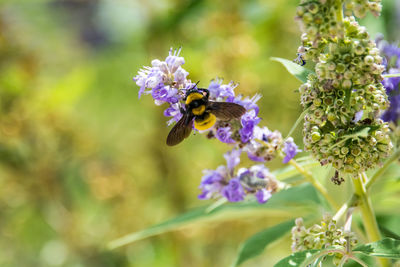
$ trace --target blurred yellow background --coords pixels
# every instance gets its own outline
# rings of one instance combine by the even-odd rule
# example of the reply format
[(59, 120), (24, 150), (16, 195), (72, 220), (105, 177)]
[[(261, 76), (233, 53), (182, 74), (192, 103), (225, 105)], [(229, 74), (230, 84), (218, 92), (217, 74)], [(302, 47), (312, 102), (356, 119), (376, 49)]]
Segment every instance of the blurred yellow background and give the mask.
[[(115, 250), (108, 250), (104, 247), (111, 240), (170, 218), (190, 209), (213, 202), (196, 199), (203, 168), (213, 169), (224, 162), (222, 154), (230, 148), (226, 145), (198, 134), (194, 135), (177, 147), (166, 147), (165, 140), (169, 129), (162, 113), (165, 107), (155, 106), (150, 96), (138, 97), (138, 88), (132, 78), (143, 65), (149, 65), (153, 58), (165, 59), (170, 47), (181, 48), (190, 79), (205, 87), (216, 77), (223, 77), (226, 83), (232, 80), (241, 83), (235, 92), (247, 95), (261, 93), (260, 108), (261, 124), (286, 134), (301, 112), (298, 95), (295, 91), (300, 83), (279, 64), (270, 60), (271, 56), (294, 59), (300, 40), (300, 31), (294, 18), (297, 1), (285, 0), (214, 1), (210, 0), (93, 0), (27, 0), (3, 1), (0, 5), (0, 266), (229, 266), (235, 257), (239, 244), (252, 234), (294, 215), (278, 211), (232, 220), (199, 223), (183, 230), (152, 237)], [(399, 40), (400, 6), (398, 0), (384, 0), (383, 16), (378, 19), (369, 16), (360, 23), (368, 27), (372, 36), (381, 31), (390, 41)], [(279, 242), (260, 257), (248, 262), (242, 266), (270, 266), (291, 251), (288, 241)], [(301, 129), (296, 129), (295, 140), (301, 145)], [(268, 166), (273, 169), (281, 165), (278, 160)]]

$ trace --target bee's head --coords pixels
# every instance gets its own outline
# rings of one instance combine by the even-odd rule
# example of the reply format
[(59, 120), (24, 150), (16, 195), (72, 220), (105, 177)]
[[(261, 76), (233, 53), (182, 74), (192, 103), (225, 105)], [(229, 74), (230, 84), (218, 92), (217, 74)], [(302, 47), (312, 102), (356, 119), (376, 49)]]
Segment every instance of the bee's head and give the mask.
[(198, 85), (200, 81), (198, 81), (194, 86), (186, 91), (186, 94), (184, 99), (185, 101), (188, 97), (190, 95), (194, 93), (200, 94), (204, 97), (208, 99), (209, 95), (209, 91), (207, 89), (201, 88), (197, 88), (197, 84)]

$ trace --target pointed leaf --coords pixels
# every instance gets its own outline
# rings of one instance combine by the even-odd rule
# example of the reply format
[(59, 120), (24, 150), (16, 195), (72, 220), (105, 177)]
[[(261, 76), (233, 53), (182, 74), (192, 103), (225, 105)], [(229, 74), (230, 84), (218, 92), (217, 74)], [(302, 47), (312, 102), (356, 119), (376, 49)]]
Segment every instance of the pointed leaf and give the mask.
[(297, 64), (292, 61), (286, 59), (274, 57), (272, 57), (271, 60), (279, 62), (283, 65), (284, 65), (288, 72), (294, 76), (299, 80), (304, 83), (308, 82), (307, 81), (307, 78), (309, 74), (310, 74), (314, 72), (304, 67)]
[[(164, 222), (150, 227), (141, 231), (135, 232), (112, 241), (107, 246), (112, 249), (149, 237), (171, 231), (179, 229), (190, 224), (215, 217), (215, 215), (230, 211), (232, 213), (231, 218), (236, 214), (236, 218), (242, 214), (244, 210), (254, 210), (277, 209), (287, 209), (301, 207), (315, 207), (321, 204), (321, 199), (312, 185), (308, 183), (286, 189), (272, 195), (271, 199), (266, 204), (260, 204), (255, 201), (240, 203), (230, 203), (216, 207), (210, 210), (208, 206), (204, 206), (173, 218)], [(236, 210), (241, 212), (235, 212)]]
[(312, 261), (316, 259), (321, 251), (321, 250), (314, 249), (312, 250), (307, 250), (299, 252), (294, 253), (278, 262), (278, 263), (273, 266), (276, 267), (283, 267), (294, 266), (292, 267), (300, 266), (304, 266), (304, 263)]
[(235, 267), (238, 266), (245, 261), (261, 254), (263, 251), (269, 244), (278, 239), (288, 232), (294, 225), (294, 220), (291, 220), (274, 226), (255, 234), (247, 240), (242, 244), (237, 257), (233, 265), (231, 266)]
[(391, 258), (400, 259), (400, 240), (398, 240), (390, 238), (385, 238), (379, 241), (367, 244), (362, 245), (353, 250), (355, 252), (360, 252), (367, 255), (380, 257)]

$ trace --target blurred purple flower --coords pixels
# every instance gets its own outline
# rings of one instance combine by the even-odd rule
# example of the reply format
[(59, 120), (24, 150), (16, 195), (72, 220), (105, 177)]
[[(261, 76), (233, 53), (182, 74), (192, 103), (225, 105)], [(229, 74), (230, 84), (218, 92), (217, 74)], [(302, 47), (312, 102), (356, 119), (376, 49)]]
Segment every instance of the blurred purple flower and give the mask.
[[(399, 87), (400, 83), (400, 77), (389, 77), (383, 79), (382, 83), (386, 90), (390, 102), (390, 106), (382, 115), (382, 119), (387, 122), (392, 122), (397, 124), (398, 120), (400, 117), (400, 91)], [(378, 46), (384, 59), (383, 61), (386, 68), (386, 74), (393, 74), (400, 73), (400, 49), (397, 44), (390, 44), (383, 40), (383, 37), (380, 37), (377, 41)]]
[(252, 109), (244, 114), (241, 119), (241, 123), (242, 127), (239, 131), (241, 138), (241, 142), (246, 143), (250, 141), (250, 140), (253, 136), (253, 131), (255, 126), (260, 122), (260, 118), (259, 117), (258, 118), (254, 109)]
[(227, 163), (227, 167), (229, 171), (232, 171), (236, 165), (237, 166), (240, 162), (241, 149), (233, 149), (233, 150), (224, 154), (224, 157)]
[(283, 150), (282, 150), (285, 154), (286, 155), (283, 160), (283, 163), (288, 163), (297, 153), (301, 151), (302, 150), (299, 150), (297, 146), (294, 142), (292, 137), (290, 137), (285, 141)]
[(257, 191), (255, 195), (257, 200), (260, 204), (264, 204), (265, 203), (270, 199), (272, 195), (271, 192), (265, 189), (261, 189)]
[(228, 201), (233, 202), (238, 202), (243, 200), (245, 195), (245, 192), (239, 180), (239, 178), (234, 178), (229, 181), (228, 185), (227, 185), (222, 189), (221, 193)]
[(231, 137), (232, 134), (231, 129), (228, 125), (227, 127), (219, 127), (216, 131), (216, 135), (217, 139), (224, 143), (230, 143), (228, 144), (235, 143), (235, 142)]
[(382, 116), (382, 119), (387, 122), (392, 122), (396, 124), (397, 125), (398, 120), (400, 117), (400, 95), (389, 96), (390, 104), (390, 108), (385, 111)]
[(220, 192), (224, 186), (224, 181), (227, 175), (226, 168), (225, 166), (221, 166), (214, 170), (206, 170), (204, 171), (205, 175), (202, 178), (201, 183), (199, 187), (202, 191), (202, 193), (197, 197), (200, 199), (209, 199), (214, 196), (212, 195), (219, 194)]

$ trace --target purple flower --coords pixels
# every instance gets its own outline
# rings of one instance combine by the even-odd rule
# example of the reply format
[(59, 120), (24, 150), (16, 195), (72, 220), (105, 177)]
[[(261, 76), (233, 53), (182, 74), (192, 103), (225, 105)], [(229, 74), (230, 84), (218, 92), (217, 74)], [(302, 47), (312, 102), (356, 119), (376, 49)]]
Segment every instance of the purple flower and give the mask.
[(260, 165), (253, 165), (249, 170), (253, 173), (256, 178), (265, 179), (265, 178), (269, 178), (273, 177), (268, 168), (263, 164), (258, 164)]
[(182, 95), (178, 94), (178, 90), (186, 88), (190, 81), (186, 79), (188, 72), (181, 67), (185, 63), (184, 58), (179, 56), (180, 49), (174, 51), (170, 49), (168, 57), (163, 61), (156, 59), (151, 62), (152, 67), (143, 67), (134, 78), (134, 80), (138, 86), (140, 86), (139, 95), (139, 99), (142, 94), (149, 94), (151, 93), (157, 105), (160, 105), (165, 102), (172, 104), (177, 102), (182, 99)]
[(396, 124), (397, 126), (398, 120), (400, 117), (400, 95), (394, 95), (389, 97), (390, 103), (390, 108), (385, 111), (382, 116), (382, 119), (386, 122), (392, 122)]
[(178, 90), (175, 88), (168, 86), (164, 86), (161, 82), (159, 85), (152, 89), (152, 96), (155, 101), (155, 105), (160, 105), (166, 102), (173, 104), (177, 103), (180, 99), (180, 97), (178, 94)]
[(256, 105), (257, 101), (261, 98), (261, 95), (260, 94), (256, 94), (251, 98), (247, 97), (243, 99), (242, 100), (242, 96), (238, 96), (234, 98), (232, 102), (241, 105), (246, 108), (247, 111), (254, 109), (256, 115), (258, 115), (259, 111), (259, 108), (257, 104)]
[(238, 202), (243, 200), (245, 195), (245, 192), (239, 180), (239, 178), (234, 178), (229, 181), (228, 185), (227, 185), (222, 189), (221, 193), (228, 201), (233, 202)]
[(173, 104), (172, 104), (165, 110), (164, 111), (164, 116), (169, 117), (174, 117), (167, 122), (167, 125), (171, 125), (173, 122), (177, 122), (181, 119), (182, 115), (181, 111), (180, 110), (180, 105), (177, 103)]
[(139, 96), (138, 95), (139, 99), (143, 93), (147, 93), (146, 94), (151, 93), (151, 91), (145, 91), (146, 88), (154, 88), (160, 84), (163, 80), (163, 72), (158, 68), (143, 67), (145, 68), (141, 70), (137, 73), (139, 74), (133, 78), (133, 79), (139, 87), (140, 85)]
[(202, 191), (202, 193), (197, 197), (200, 199), (209, 199), (215, 195), (215, 194), (219, 194), (220, 192), (224, 187), (224, 181), (226, 176), (227, 176), (226, 168), (225, 166), (221, 166), (214, 170), (208, 170), (204, 171), (205, 174), (202, 178), (201, 183), (199, 187)]
[(261, 189), (257, 191), (255, 195), (257, 200), (260, 204), (264, 204), (265, 203), (270, 199), (272, 195), (271, 192), (265, 189)]
[(397, 44), (392, 44), (384, 43), (382, 50), (383, 54), (389, 58), (395, 57), (400, 58), (400, 50)]
[[(392, 77), (386, 78), (382, 81), (383, 86), (384, 86), (389, 97), (390, 107), (383, 113), (382, 118), (384, 121), (397, 123), (400, 116), (400, 87), (399, 89), (400, 81), (400, 77)], [(393, 74), (400, 73), (400, 49), (397, 45), (393, 44), (389, 44), (381, 38), (378, 41), (378, 46), (380, 49), (384, 60), (383, 61), (387, 70), (387, 74)]]
[(249, 159), (259, 162), (263, 162), (271, 160), (276, 156), (278, 148), (279, 148), (282, 142), (282, 134), (278, 131), (271, 131), (266, 127), (260, 128), (259, 126), (255, 126), (253, 132), (253, 138), (245, 145), (244, 150), (247, 152)]
[(260, 118), (258, 117), (257, 116), (255, 111), (254, 109), (245, 113), (241, 118), (241, 123), (242, 127), (239, 131), (241, 137), (241, 141), (244, 143), (248, 143), (253, 136), (253, 131), (255, 126), (260, 122)]
[(227, 165), (228, 170), (233, 170), (235, 166), (236, 166), (240, 163), (240, 159), (241, 151), (240, 149), (233, 149), (233, 150), (224, 154), (224, 158), (226, 159)]
[(294, 142), (292, 137), (289, 137), (284, 144), (283, 152), (284, 152), (286, 156), (284, 157), (283, 162), (284, 163), (288, 163), (297, 153), (301, 151), (302, 150), (299, 150), (297, 146)]
[(226, 100), (228, 102), (233, 102), (231, 101), (235, 98), (234, 89), (238, 86), (232, 82), (228, 84), (222, 84), (222, 79), (215, 79), (214, 81), (213, 79), (209, 85), (208, 89), (210, 93), (210, 98), (211, 100), (222, 101)]
[(227, 127), (219, 127), (216, 132), (216, 136), (218, 139), (219, 140), (224, 143), (235, 143), (235, 142), (231, 137), (232, 131), (231, 133), (231, 129), (228, 125)]
[[(389, 94), (391, 91), (396, 90), (399, 88), (400, 81), (400, 77), (391, 77), (389, 78), (384, 78), (384, 81), (383, 79), (382, 83), (385, 88), (387, 93)], [(396, 69), (392, 68), (393, 69), (389, 69), (388, 73), (391, 74), (393, 74), (400, 73), (400, 69)]]

